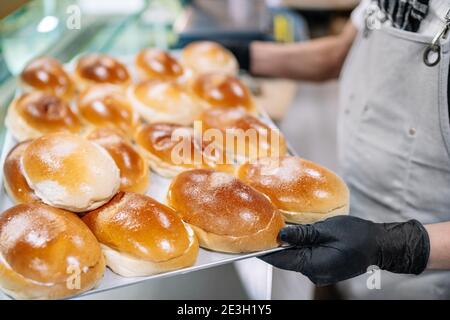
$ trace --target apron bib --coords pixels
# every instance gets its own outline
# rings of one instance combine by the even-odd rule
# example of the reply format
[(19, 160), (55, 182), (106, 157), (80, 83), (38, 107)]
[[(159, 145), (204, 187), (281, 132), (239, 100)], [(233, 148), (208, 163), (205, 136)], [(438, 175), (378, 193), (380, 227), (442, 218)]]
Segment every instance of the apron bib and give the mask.
[[(351, 214), (359, 217), (377, 222), (395, 222), (416, 219), (425, 224), (450, 221), (450, 128), (447, 95), (447, 85), (449, 73), (449, 37), (441, 43), (441, 60), (435, 67), (426, 66), (423, 60), (424, 51), (433, 39), (429, 37), (384, 26), (380, 29), (371, 31), (367, 34), (360, 32), (345, 64), (341, 79), (340, 112), (338, 134), (340, 163), (343, 177), (348, 184), (351, 192)], [(439, 299), (450, 298), (450, 272), (426, 272), (420, 276), (398, 275), (381, 271), (381, 290), (369, 290), (366, 283), (368, 274), (342, 283), (339, 287), (346, 298), (367, 298), (400, 299), (404, 298)]]

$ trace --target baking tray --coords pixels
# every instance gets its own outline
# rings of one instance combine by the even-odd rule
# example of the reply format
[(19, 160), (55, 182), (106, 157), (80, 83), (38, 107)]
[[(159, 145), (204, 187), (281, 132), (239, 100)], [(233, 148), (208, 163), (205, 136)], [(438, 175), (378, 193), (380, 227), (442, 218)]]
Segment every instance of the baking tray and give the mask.
[[(200, 248), (196, 263), (190, 267), (145, 277), (123, 277), (114, 273), (107, 267), (103, 278), (97, 287), (74, 297), (80, 297), (109, 290), (127, 286), (149, 280), (185, 274), (196, 271), (255, 257), (285, 249), (281, 247), (274, 249), (252, 253), (240, 254), (232, 254), (216, 252)], [(152, 171), (150, 177), (149, 188), (146, 193), (148, 195), (162, 203), (166, 204), (166, 195), (172, 179), (163, 177)], [(4, 144), (1, 151), (0, 162), (0, 168), (2, 169), (6, 157), (8, 153), (17, 143), (8, 130), (6, 132)], [(0, 170), (0, 181), (1, 185), (0, 194), (0, 212), (3, 212), (14, 205), (6, 192), (3, 182), (3, 170)], [(276, 128), (275, 124), (263, 110), (260, 110), (260, 114), (259, 118), (269, 126)], [(132, 57), (117, 57), (129, 67), (133, 77), (135, 72), (131, 62)], [(73, 61), (65, 66), (68, 70), (72, 69), (73, 65)], [(17, 89), (16, 96), (20, 95), (20, 89)], [(292, 149), (288, 146), (289, 153), (293, 154)]]
[[(97, 287), (78, 296), (87, 295), (134, 284), (152, 279), (160, 278), (184, 274), (229, 263), (258, 256), (284, 249), (282, 248), (277, 248), (270, 250), (246, 254), (231, 254), (215, 252), (201, 248), (196, 262), (193, 266), (186, 268), (146, 277), (123, 277), (116, 274), (107, 268), (104, 277)], [(166, 194), (172, 179), (162, 177), (151, 171), (150, 180), (150, 185), (146, 194), (159, 201), (165, 204)], [(2, 187), (0, 191), (0, 213), (14, 205), (7, 194), (3, 185), (3, 172), (2, 170), (1, 179)], [(1, 155), (1, 168), (3, 168), (3, 164), (6, 156), (11, 149), (15, 146), (16, 142), (9, 132), (7, 132)]]

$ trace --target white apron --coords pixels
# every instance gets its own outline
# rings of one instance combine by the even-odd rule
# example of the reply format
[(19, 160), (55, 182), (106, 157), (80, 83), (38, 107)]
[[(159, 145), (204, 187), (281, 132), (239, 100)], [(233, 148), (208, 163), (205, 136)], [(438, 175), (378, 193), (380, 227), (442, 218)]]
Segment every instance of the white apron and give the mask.
[[(350, 53), (342, 74), (340, 103), (341, 111), (339, 125), (339, 158), (343, 176), (351, 189), (351, 215), (379, 222), (403, 221), (414, 218), (425, 224), (450, 221), (450, 130), (447, 95), (447, 86), (449, 71), (449, 59), (450, 37), (441, 41), (441, 60), (435, 67), (426, 66), (423, 59), (424, 51), (432, 41), (430, 37), (397, 29), (383, 25), (380, 30), (372, 30), (368, 34), (360, 33)], [(369, 290), (366, 284), (369, 274), (339, 284), (339, 288), (345, 298), (362, 299), (450, 299), (450, 271), (426, 272), (420, 276), (400, 275), (381, 272), (381, 289)]]

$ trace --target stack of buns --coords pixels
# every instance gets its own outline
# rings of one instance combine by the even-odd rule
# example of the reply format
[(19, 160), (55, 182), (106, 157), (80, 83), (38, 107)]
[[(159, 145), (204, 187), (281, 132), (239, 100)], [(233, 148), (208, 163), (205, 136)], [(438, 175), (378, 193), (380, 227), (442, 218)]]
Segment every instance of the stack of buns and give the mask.
[[(213, 42), (196, 42), (183, 49), (179, 59), (162, 50), (144, 49), (137, 54), (132, 65), (126, 65), (112, 56), (93, 53), (79, 57), (70, 71), (52, 57), (40, 57), (27, 64), (20, 77), (22, 90), (10, 105), (5, 122), (17, 144), (6, 155), (3, 165), (4, 187), (15, 206), (0, 214), (0, 288), (14, 298), (37, 299), (65, 298), (90, 290), (100, 282), (106, 266), (121, 276), (147, 276), (195, 265), (200, 246), (209, 250), (230, 253), (258, 252), (279, 246), (277, 235), (286, 222), (310, 223), (348, 212), (349, 193), (345, 183), (331, 171), (303, 159), (286, 156), (286, 144), (282, 134), (259, 119), (255, 102), (249, 89), (237, 78), (238, 66), (236, 59), (227, 49)], [(240, 148), (215, 139), (215, 134), (227, 137), (228, 132), (246, 135), (249, 130), (254, 130), (256, 139)], [(170, 180), (164, 205), (145, 194), (156, 192), (161, 195), (161, 177), (151, 176), (149, 169)]]

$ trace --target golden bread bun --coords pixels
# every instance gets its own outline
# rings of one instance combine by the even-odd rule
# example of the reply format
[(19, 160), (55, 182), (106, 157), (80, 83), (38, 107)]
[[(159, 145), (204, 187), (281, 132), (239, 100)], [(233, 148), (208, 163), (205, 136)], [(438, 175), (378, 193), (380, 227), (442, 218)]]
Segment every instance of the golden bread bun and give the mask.
[(6, 210), (0, 217), (0, 286), (5, 293), (17, 299), (53, 299), (69, 297), (91, 289), (101, 280), (105, 269), (105, 262), (98, 242), (87, 226), (76, 216), (72, 213), (42, 204), (21, 204)]
[(152, 79), (167, 80), (176, 80), (182, 77), (184, 73), (183, 67), (180, 64), (175, 58), (168, 53), (162, 50), (154, 48), (147, 48), (142, 50), (136, 55), (135, 62), (136, 67), (139, 74), (140, 80), (148, 80)]
[(115, 162), (120, 171), (120, 177), (121, 181), (120, 190), (141, 193), (145, 193), (149, 183), (149, 171), (147, 163), (145, 159), (134, 147), (131, 143), (127, 141), (125, 137), (115, 130), (107, 128), (99, 128), (92, 131), (87, 135), (87, 139), (101, 146), (108, 152)]
[(107, 266), (117, 273), (123, 276), (145, 276), (187, 267), (194, 264), (198, 254), (198, 243), (191, 229), (184, 224), (175, 211), (147, 196), (133, 193), (120, 192), (107, 204), (85, 215), (83, 220), (93, 232), (101, 244), (106, 260)]
[(246, 85), (237, 78), (231, 76), (215, 73), (201, 74), (195, 79), (192, 85), (192, 91), (202, 102), (204, 109), (212, 107), (233, 108), (242, 108), (251, 113), (256, 113), (256, 109), (252, 95)]
[(108, 152), (101, 147), (77, 136), (64, 133), (46, 135), (31, 142), (25, 150), (22, 159), (23, 172), (28, 184), (43, 202), (52, 206), (69, 210), (75, 212), (82, 212), (94, 209), (109, 201), (119, 189), (120, 183), (119, 170)]
[(82, 127), (79, 119), (74, 113), (70, 107), (69, 103), (55, 96), (45, 92), (36, 91), (23, 94), (12, 102), (9, 108), (5, 121), (7, 127), (18, 141), (22, 141), (36, 138), (48, 133), (59, 132), (81, 133)]
[(137, 131), (135, 140), (141, 151), (147, 159), (151, 168), (159, 174), (165, 177), (171, 177), (183, 171), (195, 168), (213, 168), (220, 171), (233, 172), (235, 166), (226, 163), (226, 158), (223, 150), (216, 148), (210, 152), (206, 152), (205, 146), (196, 139), (192, 128), (168, 123), (143, 124)]
[(142, 118), (151, 123), (156, 122), (167, 122), (185, 125), (189, 125), (200, 116), (202, 110), (200, 101), (182, 86), (174, 82), (155, 80), (150, 80), (130, 86), (127, 92), (127, 96), (132, 105), (135, 110)]
[(8, 194), (12, 199), (14, 203), (35, 203), (40, 202), (40, 199), (36, 196), (34, 192), (29, 186), (23, 174), (21, 161), (23, 153), (30, 143), (32, 141), (26, 141), (16, 145), (8, 154), (5, 160), (3, 168), (4, 180), (4, 185), (6, 190)]
[(174, 178), (168, 192), (168, 204), (180, 214), (183, 220), (193, 228), (199, 240), (201, 246), (212, 250), (235, 253), (260, 251), (273, 248), (278, 246), (277, 237), (280, 230), (284, 225), (283, 217), (265, 196), (241, 181), (226, 173), (209, 170), (199, 169), (181, 173)]
[[(221, 142), (220, 147), (224, 149), (229, 153), (236, 155), (238, 162), (248, 159), (256, 159), (262, 157), (277, 157), (286, 155), (286, 146), (284, 137), (277, 128), (272, 128), (254, 116), (248, 113), (243, 108), (236, 108), (232, 109), (226, 108), (212, 108), (204, 111), (201, 118), (202, 124), (202, 130), (205, 132), (211, 129), (219, 129), (222, 133), (224, 137)], [(233, 144), (227, 143), (229, 139), (235, 142)], [(240, 145), (237, 141), (241, 141)]]
[(239, 68), (238, 63), (234, 55), (224, 47), (217, 43), (208, 41), (200, 41), (198, 42), (194, 42), (188, 45), (182, 50), (181, 59), (182, 65), (191, 72), (195, 74), (209, 73), (212, 72), (222, 73), (234, 76), (238, 74)]
[(122, 90), (116, 86), (112, 85), (105, 84), (101, 85), (93, 85), (79, 95), (78, 106), (80, 117), (91, 125), (97, 127), (104, 127), (115, 128), (119, 130), (124, 134), (132, 136), (135, 129), (139, 122), (139, 118), (133, 109)]
[(68, 99), (72, 97), (75, 92), (75, 86), (71, 79), (59, 61), (51, 57), (42, 56), (33, 60), (26, 65), (20, 76), (21, 81), (25, 88), (28, 89), (43, 91), (62, 98)]
[(237, 171), (237, 177), (269, 197), (274, 205), (282, 212), (288, 222), (305, 224), (317, 222), (337, 215), (348, 214), (349, 208), (349, 191), (344, 181), (334, 173), (329, 170), (310, 161), (295, 157), (286, 156), (281, 158), (269, 158), (261, 159), (255, 163), (247, 163), (240, 166)]
[(75, 67), (74, 76), (76, 83), (80, 89), (85, 89), (88, 85), (97, 84), (114, 84), (122, 87), (126, 86), (131, 82), (131, 78), (126, 66), (116, 59), (105, 54), (92, 53), (84, 56), (78, 59)]

